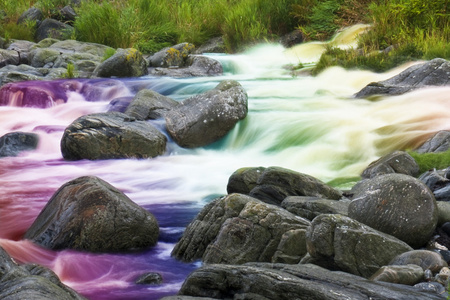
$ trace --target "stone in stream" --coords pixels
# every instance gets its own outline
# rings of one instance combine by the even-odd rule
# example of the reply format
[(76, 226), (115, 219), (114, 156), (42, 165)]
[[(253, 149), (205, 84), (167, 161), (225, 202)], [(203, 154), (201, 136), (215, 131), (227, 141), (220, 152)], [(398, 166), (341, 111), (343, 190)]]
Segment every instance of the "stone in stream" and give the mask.
[(340, 201), (325, 199), (317, 197), (295, 196), (289, 196), (282, 201), (281, 206), (290, 212), (294, 214), (307, 219), (312, 220), (319, 215), (324, 214), (334, 214), (347, 215), (350, 201), (346, 200), (340, 200)]
[(27, 231), (24, 237), (43, 247), (55, 250), (70, 249), (93, 252), (122, 252), (143, 249), (156, 245), (159, 234), (159, 227), (155, 218), (152, 214), (136, 204), (124, 194), (106, 182), (97, 177), (85, 176), (73, 180), (66, 183), (58, 189)]
[(138, 121), (131, 117), (123, 113), (117, 112), (109, 112), (107, 113), (102, 113), (86, 115), (79, 118), (65, 129), (61, 142), (61, 151), (64, 159), (71, 160), (89, 159), (92, 160), (100, 159), (137, 158), (151, 158), (163, 154), (166, 149), (166, 137), (148, 122), (142, 121)]
[(213, 89), (204, 93), (186, 99), (165, 114), (166, 126), (168, 132), (175, 142), (182, 147), (191, 148), (205, 146), (219, 140), (227, 134), (238, 122), (246, 117), (248, 109), (247, 104), (247, 94), (243, 88), (237, 81), (231, 80), (222, 81), (222, 82)]
[(363, 178), (372, 178), (376, 176), (384, 174), (397, 173), (409, 175), (414, 177), (419, 174), (419, 167), (417, 163), (412, 156), (407, 153), (403, 151), (395, 151), (371, 163), (363, 172), (361, 176)]
[(147, 64), (141, 53), (137, 50), (133, 48), (126, 49), (118, 49), (115, 54), (108, 58), (95, 68), (93, 75), (95, 77), (138, 77), (143, 76), (148, 74)]
[(78, 294), (73, 290), (62, 283), (54, 272), (44, 267), (32, 264), (19, 265), (13, 261), (9, 255), (4, 249), (0, 247), (0, 299), (7, 300), (21, 300), (25, 299), (40, 300), (56, 299), (61, 300), (84, 300), (85, 298)]
[(147, 89), (145, 89), (138, 92), (124, 113), (139, 120), (158, 119), (164, 117), (164, 115), (179, 104), (178, 102), (168, 97), (162, 95), (154, 91)]
[(413, 151), (420, 153), (433, 153), (444, 152), (450, 149), (450, 131), (444, 130), (443, 130), (436, 133), (426, 141), (426, 142), (416, 149)]
[(392, 235), (414, 247), (420, 247), (426, 244), (431, 237), (436, 227), (438, 220), (438, 210), (436, 201), (434, 196), (427, 186), (417, 179), (408, 175), (400, 174), (387, 174), (377, 176), (371, 179), (362, 180), (353, 187), (351, 192), (353, 197), (348, 209), (348, 216), (369, 226), (382, 232)]
[(17, 156), (20, 152), (24, 151), (28, 151), (36, 149), (39, 141), (38, 135), (34, 133), (18, 132), (11, 132), (0, 137), (0, 157), (13, 156)]
[[(439, 206), (440, 202), (445, 201), (445, 202), (450, 201), (450, 168), (440, 170), (430, 170), (422, 174), (419, 178), (420, 182), (421, 181), (432, 191)], [(448, 215), (447, 218), (450, 218)]]

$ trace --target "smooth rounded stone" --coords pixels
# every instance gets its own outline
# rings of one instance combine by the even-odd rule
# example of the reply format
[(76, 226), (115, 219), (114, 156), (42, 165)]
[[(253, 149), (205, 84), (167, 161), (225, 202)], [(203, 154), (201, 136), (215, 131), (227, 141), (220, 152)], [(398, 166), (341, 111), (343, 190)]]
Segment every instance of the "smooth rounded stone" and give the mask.
[(435, 282), (420, 282), (422, 283), (415, 284), (414, 287), (422, 291), (431, 292), (440, 295), (444, 296), (443, 297), (442, 299), (447, 299), (446, 291), (444, 286), (442, 284)]
[(307, 219), (312, 220), (317, 216), (323, 214), (334, 214), (347, 215), (350, 201), (339, 201), (320, 198), (316, 197), (294, 196), (289, 196), (282, 201), (281, 206), (290, 212), (294, 214)]
[(225, 80), (211, 90), (184, 100), (176, 107), (165, 114), (166, 126), (168, 132), (175, 142), (182, 147), (189, 148), (193, 148), (205, 146), (221, 139), (235, 126), (237, 122), (243, 119), (247, 116), (248, 109), (247, 104), (247, 94), (243, 88), (237, 81), (231, 80)]
[(138, 92), (124, 113), (139, 120), (158, 119), (164, 117), (165, 114), (179, 104), (178, 102), (168, 97), (162, 95), (154, 91), (147, 89), (145, 89)]
[(398, 95), (420, 88), (431, 86), (445, 86), (450, 84), (450, 79), (448, 75), (450, 71), (450, 62), (440, 58), (436, 58), (422, 64), (411, 66), (399, 74), (391, 78), (384, 81), (372, 83), (369, 84), (356, 94), (355, 97), (360, 98), (367, 97), (373, 95), (387, 94), (388, 95)]
[(28, 22), (32, 21), (36, 21), (36, 23), (38, 23), (44, 19), (44, 15), (42, 11), (39, 9), (35, 7), (31, 7), (19, 16), (18, 21), (17, 19), (17, 24), (25, 24)]
[(441, 255), (433, 251), (423, 250), (412, 250), (414, 251), (409, 251), (401, 254), (393, 258), (389, 263), (389, 265), (405, 265), (414, 264), (420, 266), (424, 270), (430, 269), (434, 273), (439, 272), (443, 267), (447, 267), (448, 265), (446, 261), (444, 261)]
[(422, 246), (428, 242), (436, 227), (438, 219), (438, 213), (437, 204), (434, 196), (427, 186), (417, 179), (408, 175), (400, 174), (386, 174), (362, 181), (356, 184), (352, 191), (353, 197), (348, 209), (348, 216), (373, 228), (396, 237), (404, 241), (413, 247), (417, 248)]
[(107, 51), (115, 50), (108, 46), (95, 43), (83, 42), (78, 41), (74, 40), (65, 40), (63, 41), (58, 41), (48, 46), (50, 49), (54, 49), (60, 52), (65, 53), (84, 53), (103, 58)]
[(413, 151), (420, 153), (435, 153), (444, 152), (450, 149), (450, 131), (444, 130), (443, 130), (436, 133), (426, 141), (426, 142), (416, 149)]
[(199, 47), (194, 51), (195, 54), (214, 53), (227, 53), (226, 48), (223, 39), (223, 37), (216, 37), (207, 41)]
[(210, 297), (214, 299), (257, 299), (284, 300), (301, 299), (340, 300), (347, 299), (356, 300), (379, 299), (399, 299), (406, 300), (443, 299), (440, 295), (422, 291), (411, 286), (368, 280), (358, 276), (342, 272), (333, 272), (311, 264), (303, 265), (294, 265), (263, 263), (250, 263), (243, 265), (205, 265), (194, 271), (188, 276), (181, 288), (178, 296), (205, 297)]
[(201, 56), (197, 56), (189, 55), (185, 62), (183, 67), (155, 68), (150, 68), (149, 74), (155, 76), (167, 76), (179, 78), (197, 77), (212, 76), (218, 76), (223, 74), (223, 68), (220, 62), (216, 60), (209, 57)]
[[(438, 212), (438, 226), (441, 226), (447, 223), (450, 224), (450, 202), (439, 201), (437, 202)], [(449, 227), (450, 227), (450, 226), (446, 226)]]
[(447, 286), (448, 286), (448, 281), (450, 274), (450, 269), (447, 267), (443, 267), (436, 276), (435, 279), (435, 281)]
[(44, 39), (49, 37), (61, 40), (69, 38), (74, 30), (73, 27), (65, 23), (52, 19), (44, 19), (39, 25), (36, 31), (35, 36), (35, 40), (38, 42)]
[(141, 53), (137, 50), (133, 48), (126, 49), (118, 49), (115, 54), (101, 63), (93, 72), (93, 76), (98, 77), (110, 78), (111, 77), (138, 77), (143, 76), (148, 74), (147, 64)]
[(424, 270), (420, 266), (412, 264), (407, 265), (403, 265), (399, 266), (395, 265), (385, 266), (381, 267), (375, 274), (370, 277), (370, 280), (388, 282), (409, 285), (413, 285), (418, 283), (422, 281), (424, 277)]
[(108, 112), (111, 111), (113, 111), (125, 113), (126, 110), (131, 102), (133, 101), (134, 97), (130, 96), (127, 96), (123, 97), (119, 97), (112, 100), (111, 101), (108, 106)]
[(24, 238), (30, 240), (39, 245), (53, 250), (70, 249), (93, 252), (121, 252), (147, 248), (156, 245), (159, 233), (159, 228), (156, 218), (150, 213), (135, 203), (124, 194), (100, 178), (92, 176), (83, 176), (66, 183), (58, 189), (40, 213), (34, 222), (25, 234)]
[(308, 252), (312, 258), (323, 261), (324, 263), (328, 262), (331, 268), (337, 267), (346, 272), (368, 278), (374, 274), (379, 268), (388, 264), (395, 257), (405, 252), (413, 250), (410, 246), (396, 238), (376, 230), (368, 226), (347, 217), (335, 214), (325, 214), (317, 216), (311, 223), (311, 226), (308, 228), (306, 238)]
[(183, 67), (189, 54), (191, 54), (195, 48), (194, 44), (186, 43), (182, 43), (169, 47), (167, 47), (159, 51), (149, 58), (149, 66), (152, 67), (168, 68), (171, 67)]
[(8, 65), (19, 65), (20, 61), (20, 56), (18, 52), (16, 51), (10, 50), (0, 49), (0, 68), (2, 68)]
[(407, 153), (403, 151), (396, 151), (384, 156), (373, 162), (364, 170), (361, 176), (363, 178), (372, 178), (384, 174), (397, 173), (409, 175), (415, 177), (419, 174), (419, 167), (417, 163), (412, 156)]
[(0, 157), (17, 156), (20, 152), (24, 151), (28, 151), (36, 149), (39, 141), (38, 135), (34, 133), (18, 132), (13, 132), (4, 135), (0, 137)]
[(17, 65), (18, 64), (28, 64), (29, 62), (28, 58), (29, 54), (33, 47), (35, 47), (37, 44), (33, 42), (24, 40), (16, 40), (9, 44), (7, 50), (17, 51), (19, 57)]
[(180, 240), (175, 246), (172, 255), (176, 258), (188, 262), (200, 259), (205, 263), (221, 263), (240, 264), (252, 261), (271, 261), (285, 258), (299, 261), (306, 252), (306, 248), (302, 248), (302, 241), (297, 241), (300, 246), (294, 245), (294, 239), (302, 237), (301, 230), (305, 231), (310, 222), (278, 207), (264, 203), (256, 199), (240, 194), (231, 194), (217, 199), (205, 206), (195, 219), (189, 224)]
[(54, 63), (60, 55), (60, 53), (58, 50), (49, 48), (38, 48), (36, 49), (31, 51), (29, 55), (30, 63), (31, 66), (37, 68), (43, 67), (48, 68), (52, 68), (54, 65)]
[(148, 122), (138, 121), (122, 113), (116, 112), (107, 112), (82, 116), (76, 120), (65, 129), (61, 142), (61, 151), (64, 159), (68, 160), (91, 159), (89, 160), (104, 159), (133, 158), (149, 158), (161, 155), (166, 151), (166, 137)]
[(265, 167), (247, 167), (245, 168), (241, 168), (235, 171), (229, 178), (227, 186), (227, 193), (229, 194), (234, 193), (249, 194), (252, 189), (257, 186), (257, 182), (259, 178), (266, 169)]
[(135, 281), (136, 284), (147, 284), (158, 285), (162, 283), (163, 281), (162, 275), (158, 273), (152, 272), (141, 275)]
[(441, 170), (430, 170), (422, 174), (419, 179), (427, 185), (434, 194), (435, 198), (438, 203), (442, 201), (446, 201), (446, 202), (450, 201), (450, 181), (448, 177), (450, 177), (449, 172), (449, 168)]
[(341, 198), (342, 196), (341, 192), (319, 180), (309, 175), (301, 173), (291, 170), (279, 167), (269, 167), (264, 170), (257, 181), (257, 185), (250, 191), (249, 195), (270, 204), (280, 205), (285, 198), (289, 196), (306, 196), (337, 200)]
[(53, 271), (42, 266), (26, 264), (20, 266), (14, 262), (6, 251), (0, 247), (0, 299), (9, 300), (21, 300), (25, 299), (42, 300), (52, 299), (65, 300), (82, 300), (86, 299), (73, 290), (62, 283)]

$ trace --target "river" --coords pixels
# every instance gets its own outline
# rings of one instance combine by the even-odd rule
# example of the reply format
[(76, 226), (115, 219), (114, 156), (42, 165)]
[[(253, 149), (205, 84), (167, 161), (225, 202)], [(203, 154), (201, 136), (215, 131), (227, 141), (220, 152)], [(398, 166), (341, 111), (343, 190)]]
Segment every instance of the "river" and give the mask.
[[(309, 43), (287, 50), (277, 44), (258, 45), (241, 54), (231, 55), (207, 54), (223, 63), (225, 70), (224, 76), (183, 79), (146, 77), (115, 80), (71, 80), (86, 87), (83, 93), (77, 90), (66, 93), (67, 101), (57, 101), (47, 108), (26, 107), (13, 101), (8, 105), (0, 107), (0, 135), (15, 131), (35, 132), (40, 139), (37, 151), (24, 152), (20, 156), (0, 158), (0, 244), (18, 263), (39, 263), (54, 270), (64, 283), (90, 299), (159, 299), (164, 296), (176, 294), (186, 276), (201, 264), (179, 262), (170, 257), (170, 252), (186, 226), (206, 203), (217, 196), (225, 194), (228, 178), (236, 170), (242, 167), (279, 166), (311, 175), (340, 188), (348, 188), (357, 181), (362, 170), (372, 161), (393, 150), (414, 148), (436, 131), (450, 128), (450, 88), (431, 88), (393, 97), (383, 97), (376, 100), (355, 99), (353, 95), (367, 84), (394, 76), (411, 64), (407, 64), (382, 74), (358, 70), (346, 70), (336, 67), (327, 69), (316, 77), (303, 73), (294, 76), (283, 67), (287, 64), (316, 63), (325, 43)], [(234, 79), (240, 82), (248, 93), (249, 114), (226, 137), (210, 146), (196, 149), (183, 149), (170, 142), (165, 155), (151, 159), (130, 159), (91, 161), (64, 161), (60, 151), (60, 141), (64, 128), (79, 116), (90, 113), (109, 111), (110, 101), (119, 97), (131, 97), (141, 88), (149, 88), (180, 101), (188, 97), (210, 89), (224, 79)], [(160, 225), (161, 233), (157, 246), (144, 252), (125, 254), (93, 254), (67, 250), (57, 252), (41, 248), (21, 238), (54, 192), (67, 181), (86, 175), (98, 176), (122, 191), (135, 202), (154, 214)], [(159, 272), (165, 281), (160, 285), (136, 285), (132, 282), (140, 275), (147, 272)], [(343, 47), (350, 46), (352, 42), (342, 35), (333, 41)], [(49, 82), (49, 90), (62, 81)], [(40, 82), (31, 82), (27, 84), (39, 86)]]

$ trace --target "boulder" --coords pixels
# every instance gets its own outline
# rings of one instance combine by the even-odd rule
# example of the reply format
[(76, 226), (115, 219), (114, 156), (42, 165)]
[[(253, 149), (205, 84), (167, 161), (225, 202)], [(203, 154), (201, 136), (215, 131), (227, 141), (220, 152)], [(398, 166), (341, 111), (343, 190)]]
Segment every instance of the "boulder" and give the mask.
[(60, 51), (56, 49), (46, 48), (38, 48), (30, 52), (29, 56), (30, 62), (30, 66), (37, 68), (52, 68), (54, 65), (54, 63), (60, 55)]
[(334, 214), (347, 215), (350, 201), (340, 201), (325, 199), (317, 197), (295, 196), (289, 196), (282, 201), (281, 206), (290, 212), (301, 217), (305, 218), (309, 220), (313, 220), (317, 216), (323, 214)]
[(141, 121), (137, 121), (133, 118), (125, 114), (117, 112), (109, 112), (82, 116), (76, 120), (65, 129), (61, 142), (61, 149), (64, 159), (69, 160), (89, 159), (92, 160), (100, 159), (137, 158), (146, 158), (155, 157), (164, 153), (166, 148), (166, 137), (148, 122)]
[(84, 176), (65, 183), (54, 194), (25, 234), (24, 238), (30, 240), (39, 245), (53, 250), (70, 249), (93, 252), (121, 252), (147, 248), (156, 245), (159, 233), (159, 227), (155, 218), (152, 214), (136, 204), (124, 194), (106, 182), (94, 176)]
[(311, 222), (311, 226), (308, 228), (306, 237), (308, 254), (324, 267), (332, 269), (339, 269), (350, 273), (368, 278), (374, 274), (379, 268), (388, 264), (394, 257), (405, 252), (413, 250), (409, 245), (394, 237), (376, 230), (368, 226), (347, 217), (335, 214), (324, 214), (318, 216)]
[(149, 68), (149, 74), (155, 76), (167, 76), (181, 78), (195, 77), (212, 76), (218, 76), (223, 74), (223, 68), (220, 62), (214, 59), (208, 57), (202, 56), (197, 56), (189, 55), (185, 62), (183, 67), (157, 68)]
[(0, 69), (0, 86), (10, 83), (14, 82), (23, 81), (40, 80), (44, 79), (49, 80), (60, 78), (68, 71), (64, 68), (54, 68), (50, 69), (42, 68), (36, 68), (26, 65), (22, 64), (17, 66), (13, 65), (8, 65)]
[(10, 50), (0, 49), (0, 68), (2, 68), (8, 65), (19, 65), (20, 61), (20, 57), (18, 52), (13, 50)]
[(71, 24), (74, 22), (77, 15), (73, 8), (69, 5), (67, 5), (65, 6), (59, 10), (60, 21), (67, 22)]
[(163, 281), (161, 274), (153, 272), (148, 272), (150, 273), (146, 273), (140, 276), (135, 281), (136, 284), (148, 284), (157, 285), (162, 283)]
[(306, 252), (305, 243), (298, 239), (304, 238), (306, 229), (310, 225), (308, 221), (292, 214), (276, 206), (270, 205), (253, 198), (240, 194), (231, 194), (225, 197), (217, 199), (204, 207), (193, 222), (189, 224), (180, 240), (176, 245), (172, 253), (176, 258), (187, 262), (201, 259), (205, 263), (217, 263), (240, 264), (252, 261), (261, 262), (282, 261), (293, 261), (297, 264)]
[(148, 66), (153, 67), (168, 68), (171, 67), (184, 67), (188, 56), (192, 53), (195, 48), (194, 44), (186, 43), (181, 43), (171, 47), (167, 47), (161, 50), (149, 58)]
[(426, 141), (426, 142), (416, 149), (413, 151), (420, 153), (433, 153), (444, 152), (450, 149), (450, 131), (444, 130), (443, 130), (436, 133)]
[(421, 181), (432, 191), (435, 198), (437, 202), (446, 201), (450, 201), (450, 183), (449, 176), (450, 178), (449, 168), (442, 170), (431, 170), (424, 173), (419, 177), (420, 182)]
[(265, 167), (248, 167), (244, 168), (241, 168), (235, 171), (229, 178), (227, 186), (227, 193), (229, 194), (234, 193), (249, 194), (252, 189), (257, 186), (258, 179), (266, 169)]
[(178, 102), (168, 97), (162, 95), (154, 91), (147, 89), (145, 89), (138, 92), (124, 113), (139, 120), (158, 119), (163, 117), (169, 111), (178, 105)]
[[(253, 171), (248, 170), (241, 174), (243, 175), (247, 174), (253, 176), (246, 179), (240, 175), (242, 171), (238, 170), (230, 177), (227, 189), (229, 193), (236, 192), (234, 188), (243, 189), (247, 189), (252, 187), (248, 194), (253, 197), (270, 204), (280, 205), (283, 200), (289, 196), (309, 196), (337, 200), (342, 197), (341, 192), (337, 190), (317, 179), (309, 175), (297, 172), (287, 169), (279, 167), (270, 167), (268, 168), (257, 168)], [(240, 184), (237, 184), (241, 177), (247, 181)], [(247, 182), (252, 184), (246, 188)], [(256, 184), (251, 183), (256, 179)]]
[(421, 267), (424, 271), (428, 269), (435, 273), (439, 272), (442, 268), (448, 266), (446, 261), (444, 261), (441, 255), (435, 252), (426, 250), (412, 250), (414, 251), (409, 251), (401, 254), (395, 257), (390, 261), (388, 265), (408, 265), (413, 264)]
[(348, 209), (348, 216), (373, 228), (396, 237), (414, 247), (421, 247), (429, 240), (436, 227), (438, 219), (438, 212), (436, 200), (429, 188), (419, 180), (413, 177), (402, 174), (386, 174), (362, 181), (356, 184), (352, 189), (353, 197)]
[(240, 120), (245, 118), (248, 110), (247, 103), (247, 94), (243, 88), (238, 82), (231, 80), (222, 81), (222, 82), (212, 90), (206, 92), (186, 99), (173, 109), (165, 114), (166, 126), (168, 132), (175, 142), (182, 147), (191, 148), (205, 146), (214, 142), (225, 136), (236, 124)]
[(384, 266), (379, 269), (375, 274), (371, 276), (370, 280), (387, 282), (403, 284), (408, 285), (414, 285), (421, 282), (424, 277), (424, 270), (420, 266), (413, 264), (406, 265), (396, 265)]
[(223, 39), (223, 37), (216, 37), (207, 41), (202, 45), (196, 49), (195, 49), (194, 53), (196, 54), (213, 53), (227, 53), (226, 48)]
[(301, 43), (303, 43), (304, 39), (304, 37), (303, 32), (299, 29), (297, 29), (285, 35), (280, 38), (280, 42), (285, 48), (289, 48)]
[(439, 201), (437, 202), (438, 210), (438, 226), (441, 226), (445, 224), (450, 222), (450, 202), (444, 201)]
[(20, 152), (24, 151), (28, 151), (36, 149), (38, 144), (39, 139), (38, 135), (33, 133), (19, 132), (13, 132), (4, 135), (0, 137), (0, 157), (17, 156)]
[(372, 83), (369, 84), (356, 94), (355, 97), (362, 98), (374, 95), (399, 95), (413, 90), (430, 86), (445, 86), (450, 84), (450, 79), (448, 75), (450, 71), (450, 62), (440, 58), (436, 58), (423, 64), (415, 65), (410, 67), (399, 74), (391, 78), (384, 81)]
[(203, 266), (191, 273), (185, 281), (177, 297), (172, 299), (188, 300), (192, 297), (210, 297), (214, 299), (234, 299), (285, 300), (299, 299), (318, 300), (337, 300), (350, 299), (355, 300), (382, 299), (411, 300), (438, 299), (442, 300), (446, 297), (432, 292), (425, 292), (410, 286), (369, 280), (350, 274), (342, 272), (332, 272), (314, 265), (295, 265), (260, 263), (250, 263), (243, 265), (209, 265)]
[(363, 172), (361, 176), (363, 178), (372, 178), (376, 176), (384, 174), (397, 173), (409, 175), (415, 177), (419, 174), (419, 167), (417, 163), (412, 156), (407, 153), (403, 151), (396, 151), (384, 156), (377, 160), (371, 163)]
[(141, 53), (137, 50), (133, 48), (129, 48), (127, 49), (118, 49), (115, 54), (110, 57), (101, 63), (94, 71), (93, 76), (100, 77), (138, 77), (143, 76), (148, 74), (147, 64)]
[(29, 62), (28, 57), (30, 52), (37, 44), (33, 42), (22, 40), (16, 40), (9, 44), (9, 45), (7, 49), (8, 50), (16, 51), (19, 59), (17, 65), (20, 64), (28, 64)]
[(44, 15), (42, 11), (39, 9), (35, 7), (32, 7), (30, 8), (20, 15), (17, 21), (17, 24), (26, 24), (29, 22), (36, 22), (37, 26), (44, 18)]
[(65, 300), (81, 300), (85, 298), (78, 294), (73, 290), (62, 283), (54, 272), (41, 266), (31, 264), (23, 265), (19, 265), (15, 263), (4, 249), (0, 247), (0, 299), (7, 300), (21, 300), (25, 299), (42, 300), (52, 299)]
[(70, 38), (71, 35), (74, 30), (73, 27), (65, 23), (52, 19), (44, 19), (39, 25), (36, 31), (35, 36), (36, 41), (38, 42), (49, 37), (61, 40)]

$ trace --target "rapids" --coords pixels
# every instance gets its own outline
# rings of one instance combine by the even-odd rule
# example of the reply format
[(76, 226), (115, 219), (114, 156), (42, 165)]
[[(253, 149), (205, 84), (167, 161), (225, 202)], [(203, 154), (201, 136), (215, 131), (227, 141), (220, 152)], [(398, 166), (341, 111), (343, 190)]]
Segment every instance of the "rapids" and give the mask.
[[(357, 180), (362, 170), (372, 161), (392, 150), (414, 148), (436, 131), (450, 128), (450, 88), (430, 88), (394, 97), (385, 97), (372, 101), (355, 98), (351, 96), (372, 81), (384, 80), (397, 74), (410, 65), (405, 65), (386, 73), (378, 74), (366, 71), (330, 68), (316, 77), (306, 75), (292, 76), (283, 67), (288, 64), (315, 63), (325, 44), (311, 43), (286, 50), (278, 44), (259, 45), (242, 54), (230, 55), (207, 54), (224, 64), (225, 74), (219, 77), (178, 79), (146, 77), (115, 80), (81, 80), (17, 83), (17, 87), (24, 86), (39, 90), (40, 100), (25, 94), (17, 95), (14, 89), (0, 97), (0, 136), (16, 130), (38, 133), (40, 140), (37, 150), (23, 153), (17, 157), (0, 158), (0, 244), (17, 261), (38, 263), (50, 268), (68, 285), (90, 299), (156, 299), (176, 293), (187, 275), (201, 264), (180, 263), (170, 257), (171, 250), (184, 229), (205, 203), (217, 196), (225, 194), (228, 178), (237, 168), (253, 166), (280, 166), (311, 175), (342, 188), (348, 188)], [(178, 100), (209, 90), (225, 79), (237, 79), (247, 91), (249, 98), (249, 114), (223, 139), (207, 147), (189, 150), (170, 143), (166, 154), (153, 159), (132, 159), (93, 161), (64, 161), (60, 152), (60, 141), (64, 128), (81, 115), (109, 110), (113, 99), (133, 96), (140, 89), (149, 88)], [(152, 212), (158, 220), (161, 230), (158, 246), (144, 252), (125, 254), (93, 254), (66, 250), (56, 252), (41, 248), (21, 238), (53, 193), (65, 182), (84, 175), (95, 175), (105, 180), (125, 193), (135, 202)], [(165, 281), (162, 285), (136, 285), (132, 282), (140, 275), (147, 272), (159, 272)], [(355, 41), (347, 36), (336, 37), (333, 41), (344, 47)]]

